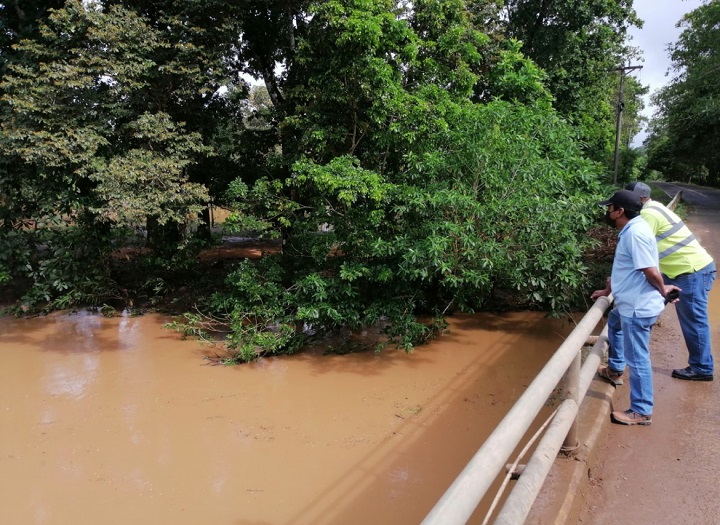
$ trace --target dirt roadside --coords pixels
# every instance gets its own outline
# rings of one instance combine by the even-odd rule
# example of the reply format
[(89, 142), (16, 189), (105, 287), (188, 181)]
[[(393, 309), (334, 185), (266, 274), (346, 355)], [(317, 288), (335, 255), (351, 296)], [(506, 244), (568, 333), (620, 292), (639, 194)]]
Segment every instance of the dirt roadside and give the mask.
[[(616, 389), (598, 380), (594, 381), (581, 408), (580, 423), (581, 446), (575, 457), (556, 460), (541, 495), (525, 524), (540, 525), (604, 525), (608, 523), (642, 525), (677, 524), (700, 525), (720, 523), (720, 453), (720, 371), (714, 382), (688, 382), (671, 378), (672, 369), (687, 366), (687, 353), (674, 308), (668, 306), (653, 331), (651, 345), (655, 395), (655, 409), (650, 427), (629, 427), (610, 423), (609, 411), (626, 409), (629, 405), (629, 388), (627, 384)], [(720, 191), (681, 184), (657, 183), (672, 197), (680, 188), (689, 210), (688, 226), (716, 261), (720, 261)], [(710, 317), (713, 333), (713, 352), (717, 364), (720, 357), (720, 286), (716, 283), (710, 295)]]

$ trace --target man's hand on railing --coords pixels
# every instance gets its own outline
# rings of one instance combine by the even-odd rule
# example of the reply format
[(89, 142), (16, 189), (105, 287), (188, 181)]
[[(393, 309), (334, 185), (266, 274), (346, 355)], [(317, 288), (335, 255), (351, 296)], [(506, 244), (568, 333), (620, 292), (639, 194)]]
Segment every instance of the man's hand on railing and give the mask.
[(605, 289), (599, 290), (594, 291), (591, 296), (591, 301), (595, 301), (600, 297), (606, 297), (611, 294), (611, 289), (610, 278), (608, 277), (606, 281), (606, 285)]
[(591, 298), (592, 301), (596, 301), (599, 297), (605, 297), (609, 295), (610, 295), (610, 291), (606, 289), (602, 289), (604, 290), (597, 290), (592, 293)]

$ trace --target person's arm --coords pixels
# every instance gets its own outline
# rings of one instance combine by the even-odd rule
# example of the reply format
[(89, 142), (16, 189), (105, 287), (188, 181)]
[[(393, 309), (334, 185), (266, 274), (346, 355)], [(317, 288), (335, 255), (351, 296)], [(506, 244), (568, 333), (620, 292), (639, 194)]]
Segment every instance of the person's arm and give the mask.
[[(674, 285), (665, 285), (662, 275), (657, 267), (650, 267), (642, 269), (642, 270), (649, 283), (660, 292), (663, 297), (667, 299), (668, 293), (673, 290), (681, 291), (681, 289)], [(667, 302), (676, 302), (680, 299), (676, 299)]]

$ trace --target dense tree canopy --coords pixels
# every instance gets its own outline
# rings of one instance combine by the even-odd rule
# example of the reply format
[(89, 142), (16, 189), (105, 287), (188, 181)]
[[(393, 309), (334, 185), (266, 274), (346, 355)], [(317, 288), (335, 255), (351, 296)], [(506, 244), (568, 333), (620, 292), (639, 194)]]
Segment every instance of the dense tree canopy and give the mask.
[[(70, 0), (36, 9), (25, 33), (5, 31), (1, 50), (5, 72), (0, 85), (0, 279), (20, 284), (25, 308), (49, 308), (122, 299), (127, 304), (191, 284), (202, 316), (190, 316), (182, 328), (195, 333), (207, 320), (230, 328), (230, 344), (244, 361), (263, 353), (295, 351), (312, 334), (381, 323), (391, 340), (407, 348), (426, 340), (442, 325), (442, 315), (505, 304), (562, 311), (581, 295), (586, 237), (606, 173), (596, 161), (606, 161), (608, 134), (614, 127), (612, 76), (602, 69), (620, 60), (624, 27), (636, 21), (628, 2), (503, 2), (496, 0), (418, 0), (222, 1)], [(213, 283), (195, 255), (204, 224), (198, 215), (211, 200), (232, 210), (225, 229), (257, 237), (283, 238), (281, 253), (212, 270)], [(114, 251), (140, 236), (151, 249), (124, 264)], [(437, 318), (435, 325), (418, 321), (419, 313)], [(249, 88), (248, 79), (262, 80), (265, 86)]]
[(720, 68), (720, 33), (717, 28), (720, 23), (720, 3), (711, 0), (685, 16), (678, 24), (683, 30), (677, 42), (673, 43), (669, 49), (674, 74), (669, 84), (658, 92), (655, 97), (658, 112), (653, 122), (648, 142), (649, 167), (657, 170), (674, 179), (697, 182), (716, 186), (720, 185), (720, 86), (717, 81), (717, 73)]
[(641, 24), (632, 8), (633, 0), (506, 0), (509, 34), (523, 42), (522, 51), (548, 73), (548, 86), (555, 98), (555, 108), (580, 128), (582, 139), (587, 143), (586, 152), (591, 158), (603, 162), (611, 158), (614, 139), (613, 119), (616, 106), (615, 100), (609, 100), (607, 93), (617, 93), (617, 73), (611, 72), (631, 57), (632, 50), (627, 47), (626, 38), (629, 26)]

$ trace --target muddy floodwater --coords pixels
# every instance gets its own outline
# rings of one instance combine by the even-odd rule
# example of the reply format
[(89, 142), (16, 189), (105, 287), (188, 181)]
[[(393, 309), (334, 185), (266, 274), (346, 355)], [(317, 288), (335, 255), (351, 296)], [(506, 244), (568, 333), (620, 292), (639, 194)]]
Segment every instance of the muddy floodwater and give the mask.
[(168, 319), (158, 315), (106, 318), (88, 314), (64, 314), (31, 319), (0, 318), (0, 524), (5, 525), (171, 525), (418, 524), (572, 329), (569, 321), (549, 320), (536, 312), (461, 317), (452, 318), (449, 334), (409, 354), (397, 350), (325, 356), (319, 349), (234, 367), (213, 366), (205, 357), (218, 351), (161, 328)]

